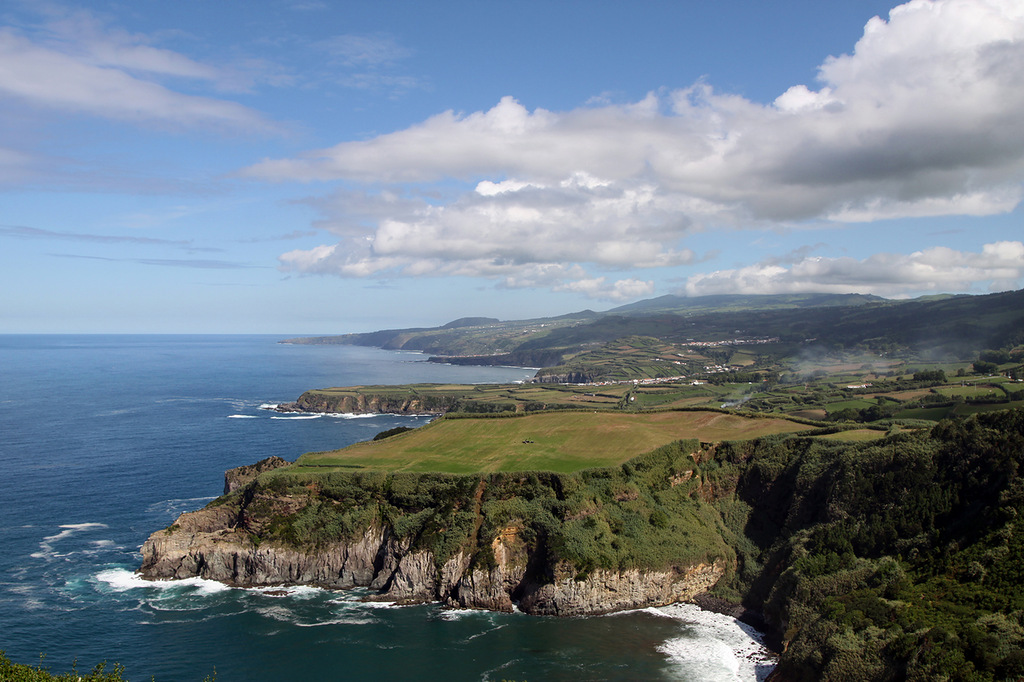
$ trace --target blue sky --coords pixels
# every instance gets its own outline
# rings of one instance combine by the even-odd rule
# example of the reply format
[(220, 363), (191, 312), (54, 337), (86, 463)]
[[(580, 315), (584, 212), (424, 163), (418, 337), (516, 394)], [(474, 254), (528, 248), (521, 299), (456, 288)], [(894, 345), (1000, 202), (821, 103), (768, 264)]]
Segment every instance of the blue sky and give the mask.
[(941, 292), (987, 293), (1024, 287), (1024, 4), (1013, 0), (715, 2), (320, 2), (313, 0), (61, 2), (5, 0), (0, 12), (0, 332), (333, 333), (440, 323), (469, 314), (515, 319), (614, 306), (664, 294), (857, 292), (900, 298)]

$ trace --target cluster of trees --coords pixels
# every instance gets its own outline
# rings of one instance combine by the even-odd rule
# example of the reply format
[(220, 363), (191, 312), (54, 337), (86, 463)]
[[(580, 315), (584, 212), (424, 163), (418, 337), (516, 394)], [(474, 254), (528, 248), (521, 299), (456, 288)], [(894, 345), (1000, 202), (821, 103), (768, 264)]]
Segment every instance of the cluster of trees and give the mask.
[(744, 567), (732, 589), (776, 624), (788, 646), (779, 666), (784, 679), (922, 679), (989, 680), (1016, 679), (1024, 674), (1024, 535), (1015, 527), (1024, 508), (1024, 481), (1019, 473), (1024, 444), (1024, 410), (985, 413), (958, 421), (943, 421), (926, 434), (900, 434), (868, 445), (836, 445), (810, 439), (774, 438), (719, 449), (722, 456), (739, 463), (736, 498), (751, 507), (742, 529), (757, 549), (740, 554)]

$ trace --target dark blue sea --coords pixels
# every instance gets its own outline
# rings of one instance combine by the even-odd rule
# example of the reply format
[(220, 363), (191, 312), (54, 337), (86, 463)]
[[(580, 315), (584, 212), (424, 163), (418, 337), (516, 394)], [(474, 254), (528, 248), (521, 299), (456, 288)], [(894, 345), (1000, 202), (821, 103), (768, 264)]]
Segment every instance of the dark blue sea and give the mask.
[(180, 512), (199, 508), (222, 492), (224, 470), (276, 455), (292, 460), (305, 451), (330, 449), (365, 440), (388, 428), (426, 423), (423, 417), (282, 415), (261, 407), (295, 400), (305, 389), (358, 384), (429, 382), (512, 382), (533, 375), (525, 369), (457, 367), (427, 363), (422, 355), (355, 347), (287, 345), (270, 336), (16, 336), (0, 336), (0, 648), (15, 662), (46, 665), (55, 673), (69, 671), (76, 658), (80, 672), (101, 661), (124, 664), (128, 680), (199, 681), (215, 672), (217, 681), (346, 680), (756, 680), (768, 673), (755, 634), (730, 619), (683, 605), (591, 618), (561, 619), (361, 602), (359, 592), (333, 592), (310, 588), (242, 590), (198, 580), (151, 584), (136, 577), (140, 546), (150, 533), (171, 524)]

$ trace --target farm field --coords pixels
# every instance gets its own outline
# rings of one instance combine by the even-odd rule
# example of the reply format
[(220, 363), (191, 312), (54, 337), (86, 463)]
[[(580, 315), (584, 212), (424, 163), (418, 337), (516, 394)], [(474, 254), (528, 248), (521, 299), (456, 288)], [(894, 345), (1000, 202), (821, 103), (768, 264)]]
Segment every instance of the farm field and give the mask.
[(887, 435), (886, 431), (870, 429), (851, 429), (819, 436), (823, 439), (849, 442), (860, 442), (876, 440)]
[(545, 470), (565, 473), (592, 467), (614, 466), (675, 440), (696, 439), (703, 441), (740, 440), (777, 433), (807, 431), (807, 425), (781, 418), (754, 418), (712, 411), (667, 411), (637, 414), (600, 412), (555, 412), (508, 418), (454, 418), (441, 419), (427, 426), (379, 441), (362, 442), (340, 450), (305, 454), (296, 463), (294, 470), (328, 467), (415, 472), (463, 473), (531, 470)]

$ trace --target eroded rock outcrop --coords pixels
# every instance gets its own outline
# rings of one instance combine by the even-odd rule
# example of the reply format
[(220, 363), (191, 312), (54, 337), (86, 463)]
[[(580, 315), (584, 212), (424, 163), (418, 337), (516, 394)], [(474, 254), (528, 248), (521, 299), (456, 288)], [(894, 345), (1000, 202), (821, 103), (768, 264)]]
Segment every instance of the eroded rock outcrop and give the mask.
[(224, 494), (227, 494), (235, 490), (243, 487), (253, 480), (261, 473), (285, 466), (290, 463), (279, 456), (272, 456), (251, 465), (246, 465), (225, 471), (225, 479)]
[[(259, 542), (253, 532), (255, 519), (234, 503), (182, 514), (170, 528), (153, 533), (142, 547), (142, 576), (152, 579), (178, 579), (200, 577), (242, 587), (306, 584), (335, 589), (367, 587), (377, 593), (372, 597), (401, 603), (440, 602), (455, 607), (507, 611), (517, 608), (536, 615), (578, 616), (687, 601), (711, 588), (727, 569), (723, 561), (658, 571), (634, 569), (622, 571), (596, 570), (581, 578), (571, 566), (563, 564), (540, 572), (528, 568), (537, 564), (515, 526), (503, 530), (491, 543), (493, 562), (486, 566), (474, 565), (473, 558), (462, 550), (440, 564), (430, 551), (410, 549), (410, 541), (396, 538), (391, 532), (375, 525), (357, 539), (301, 549), (281, 543)], [(294, 511), (294, 499), (262, 500), (260, 506), (280, 512)]]
[(725, 561), (716, 561), (709, 564), (703, 563), (684, 568), (680, 567), (660, 571), (635, 569), (620, 571), (597, 569), (581, 580), (574, 576), (572, 570), (565, 571), (555, 582), (536, 586), (523, 595), (519, 605), (522, 610), (534, 614), (565, 616), (576, 616), (606, 613), (621, 610), (665, 605), (678, 602), (687, 602), (712, 588), (725, 573)]
[(349, 414), (399, 414), (408, 415), (425, 414), (432, 415), (445, 413), (454, 408), (459, 400), (459, 396), (429, 395), (379, 395), (370, 393), (348, 394), (337, 394), (324, 391), (307, 391), (301, 395), (297, 401), (278, 405), (275, 409), (280, 412), (328, 413)]
[(352, 542), (340, 542), (321, 547), (302, 550), (282, 544), (260, 544), (241, 521), (237, 508), (215, 507), (182, 514), (171, 527), (152, 534), (143, 545), (141, 575), (153, 579), (176, 579), (199, 577), (243, 587), (289, 584), (306, 584), (340, 589), (380, 585), (385, 557), (402, 556), (402, 546), (381, 529), (368, 529), (362, 537)]
[[(338, 589), (368, 587), (377, 598), (406, 603), (435, 601), (458, 607), (566, 616), (594, 614), (687, 601), (708, 590), (737, 565), (737, 554), (723, 536), (720, 517), (706, 502), (705, 477), (696, 474), (698, 441), (679, 441), (633, 459), (619, 467), (589, 469), (567, 474), (540, 471), (475, 474), (414, 473), (310, 468), (280, 468), (281, 462), (273, 459), (229, 471), (225, 476), (230, 492), (199, 511), (182, 514), (170, 528), (152, 534), (143, 547), (142, 576), (154, 579), (201, 577), (239, 586), (306, 584)], [(727, 479), (718, 477), (716, 489)]]

